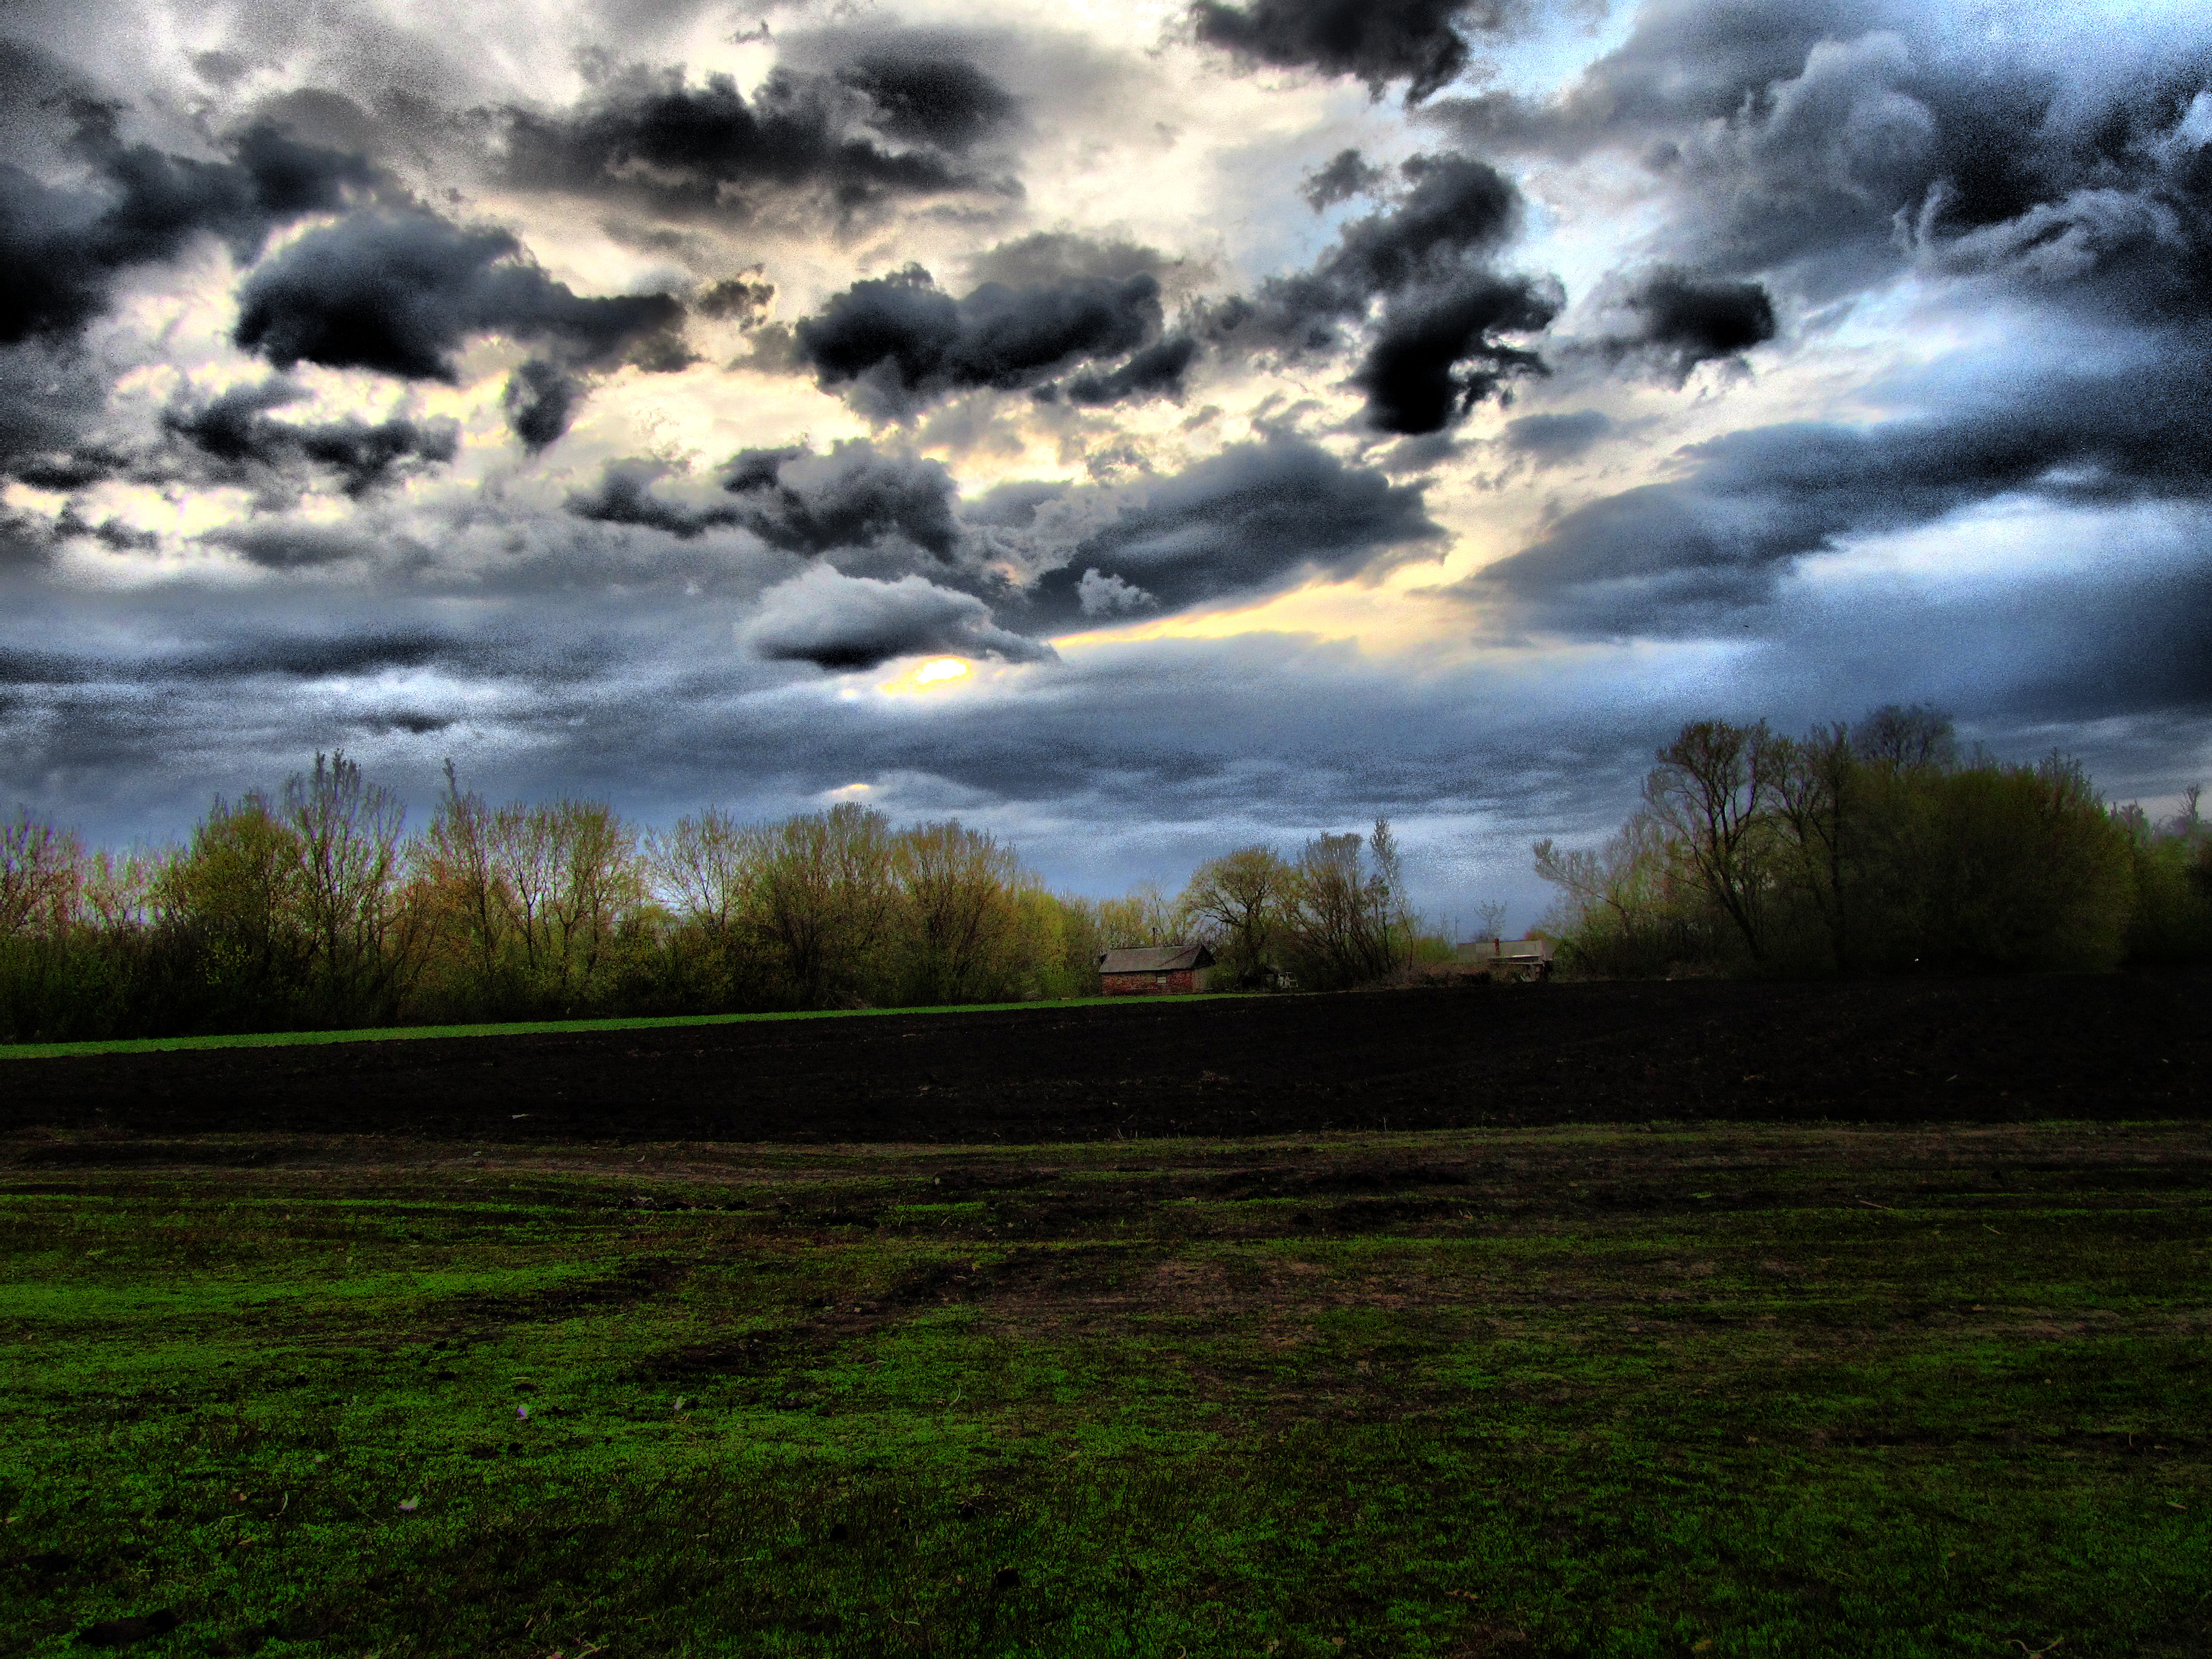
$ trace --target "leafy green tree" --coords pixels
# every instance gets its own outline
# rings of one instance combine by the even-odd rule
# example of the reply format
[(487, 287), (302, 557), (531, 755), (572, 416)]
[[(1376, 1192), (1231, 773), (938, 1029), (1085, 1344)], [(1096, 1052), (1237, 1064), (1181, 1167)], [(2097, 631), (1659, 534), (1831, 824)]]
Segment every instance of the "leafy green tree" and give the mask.
[(234, 805), (217, 798), (184, 853), (163, 872), (155, 896), (159, 922), (185, 978), (195, 988), (196, 1022), (220, 1030), (289, 1024), (301, 1009), (300, 992), (316, 945), (307, 918), (301, 840), (264, 796), (250, 793)]
[(757, 878), (750, 888), (747, 920), (764, 947), (775, 954), (788, 997), (799, 1006), (817, 1007), (854, 1004), (884, 977), (878, 953), (892, 937), (898, 893), (894, 876), (891, 825), (884, 813), (842, 802), (824, 812), (794, 817), (764, 831)]
[(990, 836), (951, 821), (919, 825), (899, 834), (894, 840), (892, 866), (899, 891), (905, 941), (907, 995), (919, 1004), (989, 1000), (1005, 994), (1018, 977), (1013, 951), (1022, 934), (1017, 896), (1026, 883), (1015, 852)]
[(1255, 844), (1201, 863), (1176, 903), (1178, 912), (1195, 921), (1218, 959), (1220, 980), (1230, 988), (1252, 989), (1273, 985), (1278, 975), (1276, 959), (1293, 878), (1292, 871), (1271, 848)]

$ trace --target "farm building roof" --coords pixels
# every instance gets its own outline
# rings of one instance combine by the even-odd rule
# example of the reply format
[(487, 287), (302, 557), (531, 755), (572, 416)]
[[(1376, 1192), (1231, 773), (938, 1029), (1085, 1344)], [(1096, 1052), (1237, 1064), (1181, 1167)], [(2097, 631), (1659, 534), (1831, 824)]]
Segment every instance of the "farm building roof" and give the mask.
[(1170, 972), (1210, 967), (1216, 960), (1204, 945), (1125, 948), (1106, 951), (1098, 958), (1098, 971), (1103, 975)]

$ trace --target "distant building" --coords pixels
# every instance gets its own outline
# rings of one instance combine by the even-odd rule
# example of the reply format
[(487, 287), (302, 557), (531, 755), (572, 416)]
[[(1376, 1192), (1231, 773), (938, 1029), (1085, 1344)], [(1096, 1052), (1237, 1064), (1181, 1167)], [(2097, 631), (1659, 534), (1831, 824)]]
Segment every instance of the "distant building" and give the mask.
[(1454, 967), (1465, 970), (1487, 970), (1499, 977), (1547, 977), (1550, 972), (1554, 945), (1549, 939), (1533, 937), (1512, 940), (1492, 939), (1459, 943), (1455, 947)]
[(1097, 964), (1103, 994), (1109, 995), (1183, 994), (1202, 992), (1215, 959), (1203, 944), (1109, 950), (1101, 954)]

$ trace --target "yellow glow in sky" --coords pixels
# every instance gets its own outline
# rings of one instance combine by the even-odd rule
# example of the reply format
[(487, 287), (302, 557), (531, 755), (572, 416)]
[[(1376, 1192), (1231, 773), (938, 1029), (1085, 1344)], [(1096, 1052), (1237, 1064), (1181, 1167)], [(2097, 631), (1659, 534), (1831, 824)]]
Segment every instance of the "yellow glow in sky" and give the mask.
[(969, 678), (974, 672), (971, 663), (957, 657), (943, 657), (927, 659), (878, 686), (878, 690), (890, 694), (913, 694), (945, 690)]

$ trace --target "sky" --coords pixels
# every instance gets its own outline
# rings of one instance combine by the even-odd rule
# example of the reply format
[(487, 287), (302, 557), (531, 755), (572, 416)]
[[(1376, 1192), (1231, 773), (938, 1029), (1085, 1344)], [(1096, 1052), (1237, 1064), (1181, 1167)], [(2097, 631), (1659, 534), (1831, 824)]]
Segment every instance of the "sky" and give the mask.
[(644, 824), (717, 804), (750, 818), (862, 800), (904, 822), (951, 817), (1010, 838), (1055, 886), (1097, 894), (1181, 880), (1203, 857), (1394, 821), (1423, 908), (1467, 922), (1492, 898), (1523, 926), (1542, 908), (1529, 842), (1592, 842), (1626, 817), (1655, 749), (1687, 719), (1766, 720), (1792, 732), (1892, 702), (1934, 705), (1999, 757), (2079, 755), (2109, 796), (2162, 810), (2212, 764), (2212, 28), (2195, 6), (1778, 0), (1216, 0), (700, 5), (690, 0), (0, 3), (0, 799), (113, 842), (178, 836), (208, 806), (343, 750), (428, 816), (445, 763), (491, 799), (605, 798)]

